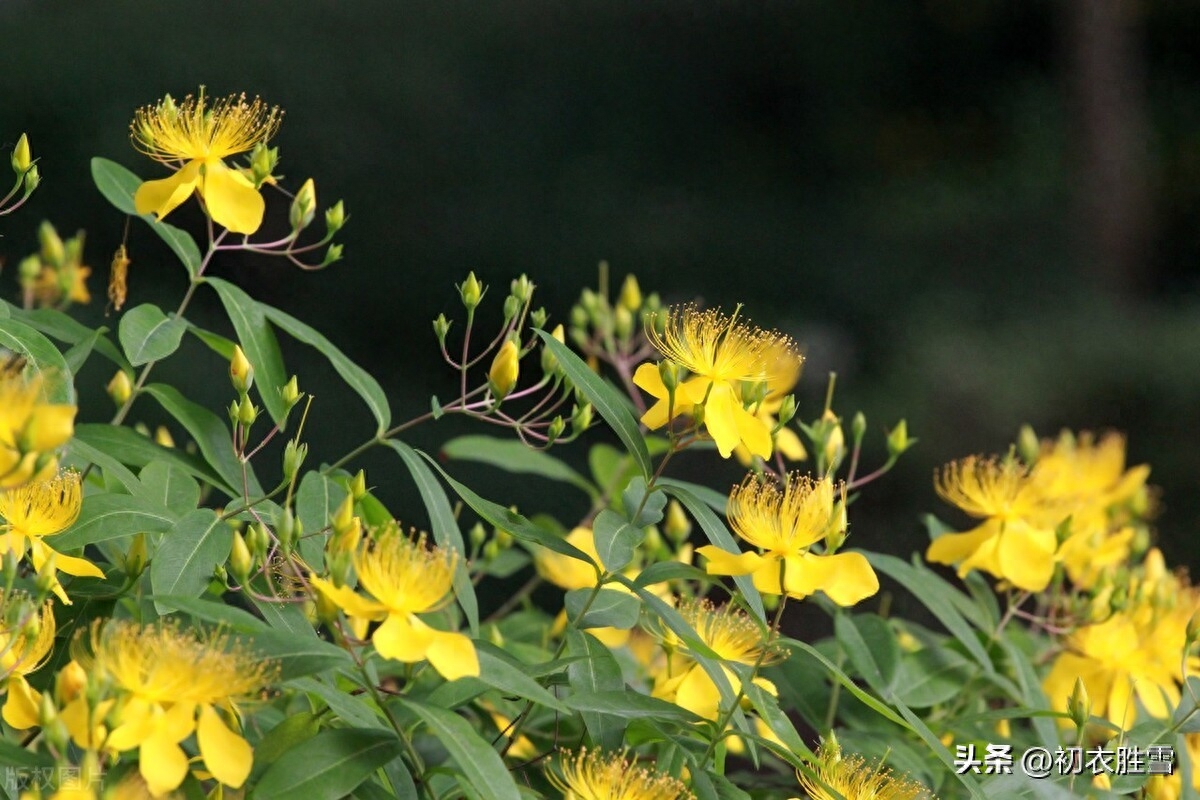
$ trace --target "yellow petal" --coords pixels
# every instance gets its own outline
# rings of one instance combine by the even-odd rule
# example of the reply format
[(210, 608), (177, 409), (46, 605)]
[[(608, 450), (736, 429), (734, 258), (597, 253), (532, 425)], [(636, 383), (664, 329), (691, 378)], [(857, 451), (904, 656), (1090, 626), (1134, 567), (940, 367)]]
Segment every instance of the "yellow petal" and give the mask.
[(714, 545), (706, 545), (696, 549), (696, 553), (707, 558), (706, 572), (712, 575), (744, 575), (753, 573), (762, 568), (767, 559), (755, 552), (747, 552), (738, 554), (732, 553)]
[(339, 587), (328, 581), (311, 575), (309, 582), (349, 616), (372, 620), (382, 619), (387, 613), (386, 607), (381, 603), (363, 597), (347, 587)]
[(155, 214), (160, 220), (186, 200), (195, 190), (200, 177), (200, 161), (191, 161), (172, 176), (164, 179), (143, 182), (135, 192), (134, 200), (135, 208), (139, 214)]
[(589, 628), (587, 631), (603, 644), (611, 649), (619, 648), (627, 644), (630, 638), (630, 630), (625, 630), (608, 627), (603, 628)]
[(213, 221), (235, 233), (252, 234), (261, 226), (266, 203), (251, 181), (239, 172), (228, 168), (218, 160), (213, 160), (205, 164), (205, 172), (200, 190)]
[(241, 787), (249, 775), (253, 761), (253, 750), (246, 740), (229, 728), (214, 709), (210, 706), (206, 705), (201, 708), (197, 732), (197, 743), (206, 768), (220, 783), (235, 788)]
[(391, 613), (374, 633), (372, 639), (378, 652), (385, 658), (411, 663), (424, 660), (434, 637), (434, 631), (413, 615), (405, 613)]
[(103, 579), (105, 575), (98, 567), (88, 560), (83, 558), (67, 556), (50, 548), (47, 544), (46, 549), (50, 550), (55, 553), (54, 565), (57, 570), (73, 576), (92, 577)]
[(11, 675), (7, 683), (7, 697), (2, 713), (3, 720), (16, 730), (24, 730), (39, 725), (39, 711), (41, 700), (41, 694), (31, 688), (22, 675)]
[[(775, 447), (788, 461), (802, 461), (807, 459), (807, 453), (801, 440), (793, 430), (785, 426), (778, 431), (775, 436)], [(770, 426), (774, 426), (774, 420)]]
[(35, 406), (32, 411), (25, 432), (25, 443), (28, 449), (42, 452), (54, 449), (64, 444), (72, 437), (74, 430), (74, 419), (77, 412), (77, 406), (62, 404)]
[(188, 767), (188, 759), (182, 748), (168, 737), (157, 732), (142, 743), (139, 753), (139, 769), (151, 793), (156, 796), (163, 795), (178, 787), (187, 775)]
[(965, 560), (974, 555), (983, 543), (996, 534), (996, 530), (986, 523), (969, 532), (963, 533), (946, 533), (931, 542), (926, 554), (926, 559), (930, 562), (947, 565), (953, 565)]
[(118, 726), (110, 733), (104, 745), (109, 749), (119, 752), (137, 748), (156, 731), (156, 722), (147, 703), (135, 697), (130, 699), (120, 713)]
[(770, 427), (761, 419), (748, 411), (739, 404), (734, 402), (733, 411), (739, 437), (751, 453), (765, 459), (770, 457), (772, 450), (772, 440)]
[(1054, 554), (1057, 547), (1057, 540), (1054, 530), (1037, 529), (1019, 520), (1011, 520), (997, 541), (997, 554), (1002, 576), (1018, 588), (1035, 592), (1045, 589), (1053, 576), (1055, 564)]
[(646, 362), (639, 366), (633, 376), (633, 383), (656, 398), (661, 399), (668, 397), (669, 393), (662, 379), (657, 365), (652, 362)]
[(788, 569), (785, 579), (789, 595), (801, 597), (822, 591), (836, 603), (844, 607), (852, 605), (878, 592), (879, 588), (878, 578), (866, 558), (860, 553), (846, 552), (828, 556), (807, 553), (786, 559)]
[[(716, 685), (702, 667), (694, 665), (680, 683), (676, 692), (675, 703), (681, 707), (703, 718), (713, 720), (717, 719), (719, 713), (720, 693)], [(721, 667), (730, 679), (731, 685), (740, 685), (736, 677), (726, 667)]]
[[(718, 450), (722, 457), (728, 458), (741, 439), (734, 407), (736, 401), (733, 390), (728, 384), (714, 382), (704, 406), (704, 424), (717, 446)], [(751, 443), (747, 441), (746, 446), (752, 453), (757, 454)]]
[(477, 677), (481, 672), (475, 647), (469, 637), (461, 633), (438, 631), (434, 630), (431, 644), (427, 651), (427, 657), (431, 665), (449, 682), (462, 677)]

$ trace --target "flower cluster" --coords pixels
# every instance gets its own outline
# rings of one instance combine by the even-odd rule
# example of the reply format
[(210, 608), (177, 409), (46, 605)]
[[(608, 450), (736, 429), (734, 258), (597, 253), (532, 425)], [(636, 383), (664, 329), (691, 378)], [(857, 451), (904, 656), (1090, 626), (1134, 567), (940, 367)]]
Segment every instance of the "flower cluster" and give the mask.
[(40, 375), (28, 377), (22, 373), (23, 360), (11, 359), (0, 367), (0, 489), (14, 488), (33, 480), (42, 479), (54, 474), (57, 467), (56, 450), (70, 439), (74, 431), (75, 405), (48, 402), (45, 397), (46, 379)]
[(664, 774), (653, 772), (632, 762), (623, 753), (607, 754), (602, 751), (583, 748), (574, 753), (564, 751), (558, 763), (558, 771), (549, 771), (547, 775), (552, 784), (563, 793), (565, 800), (694, 800), (694, 796), (681, 781)]

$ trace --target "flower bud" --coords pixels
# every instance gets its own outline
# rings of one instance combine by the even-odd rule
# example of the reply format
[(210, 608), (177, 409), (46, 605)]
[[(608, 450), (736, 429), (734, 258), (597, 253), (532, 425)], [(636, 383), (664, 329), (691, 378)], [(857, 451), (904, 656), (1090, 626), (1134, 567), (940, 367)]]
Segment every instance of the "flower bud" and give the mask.
[(907, 430), (906, 420), (902, 419), (897, 424), (887, 435), (887, 448), (890, 457), (897, 457), (915, 444), (917, 440), (909, 438)]
[(367, 494), (367, 489), (364, 470), (360, 469), (351, 479), (349, 487), (351, 494), (355, 501), (360, 501)]
[[(548, 375), (552, 374), (558, 370), (559, 364), (557, 359), (548, 347), (543, 346), (541, 357), (541, 366), (544, 373)], [(558, 324), (552, 332), (551, 336), (560, 343), (565, 344), (565, 338), (564, 329), (562, 324)]]
[(614, 331), (618, 338), (623, 340), (627, 340), (631, 337), (634, 327), (634, 319), (632, 313), (623, 306), (618, 306), (614, 313), (613, 319)]
[(294, 232), (301, 230), (309, 226), (315, 217), (316, 205), (315, 184), (310, 177), (304, 183), (294, 197), (289, 210), (289, 222)]
[(298, 387), (298, 378), (294, 374), (285, 385), (279, 389), (282, 400), (289, 411), (301, 399), (302, 395)]
[(493, 395), (497, 400), (501, 400), (509, 394), (517, 384), (519, 373), (519, 362), (520, 354), (517, 345), (510, 339), (503, 344), (494, 359), (488, 374), (488, 383)]
[(691, 532), (692, 526), (691, 522), (680, 503), (672, 498), (668, 503), (666, 510), (664, 524), (664, 533), (674, 542), (679, 543), (687, 540)]
[(519, 303), (523, 304), (527, 303), (531, 300), (534, 291), (535, 285), (526, 275), (522, 274), (519, 278), (512, 281), (510, 285), (512, 296), (516, 297)]
[(47, 221), (43, 221), (40, 226), (38, 232), (41, 259), (45, 263), (55, 267), (60, 267), (65, 263), (66, 253), (64, 244), (53, 226)]
[(506, 297), (503, 307), (503, 312), (505, 323), (516, 317), (520, 310), (521, 306), (521, 301), (515, 295), (510, 295)]
[(268, 148), (264, 142), (260, 141), (254, 147), (249, 158), (250, 165), (251, 179), (254, 183), (256, 188), (260, 188), (265, 182), (273, 182), (273, 172), (278, 163), (279, 153), (278, 148)]
[(680, 378), (680, 369), (678, 365), (669, 360), (665, 360), (658, 363), (658, 369), (662, 382), (669, 392), (673, 393), (678, 385)]
[(140, 532), (134, 536), (124, 559), (124, 568), (127, 576), (135, 577), (141, 574), (147, 562), (148, 555), (146, 537), (145, 532)]
[(786, 425), (794, 418), (796, 411), (796, 401), (794, 395), (789, 394), (784, 397), (777, 412), (778, 423), (781, 428)]
[(619, 294), (618, 303), (619, 307), (624, 309), (631, 313), (635, 313), (641, 308), (643, 301), (641, 291), (636, 277), (632, 274), (628, 274), (626, 277)]
[(852, 419), (851, 429), (852, 439), (856, 444), (861, 442), (867, 427), (867, 422), (864, 414), (859, 410)]
[(42, 566), (37, 572), (35, 580), (35, 586), (39, 596), (43, 596), (49, 593), (58, 583), (55, 564), (55, 555), (54, 551), (50, 551)]
[(322, 268), (328, 266), (342, 259), (344, 248), (341, 244), (334, 243), (329, 245), (325, 256), (320, 265)]
[(550, 423), (547, 430), (547, 445), (551, 444), (558, 440), (565, 432), (566, 424), (562, 416), (558, 415)]
[(40, 184), (40, 173), (37, 165), (33, 164), (25, 174), (23, 182), (24, 195), (28, 197)]
[(1068, 714), (1078, 729), (1082, 729), (1087, 723), (1090, 717), (1091, 711), (1090, 699), (1082, 678), (1077, 677), (1071, 695), (1068, 699), (1067, 706)]
[(823, 446), (823, 453), (826, 466), (833, 467), (837, 465), (845, 454), (845, 442), (843, 430), (838, 419), (828, 408), (824, 413), (821, 420), (827, 431)]
[(486, 530), (482, 524), (478, 522), (471, 528), (468, 535), (471, 545), (475, 548), (480, 547), (487, 539), (487, 534)]
[(1037, 436), (1032, 427), (1026, 424), (1021, 427), (1018, 434), (1016, 445), (1017, 453), (1025, 464), (1031, 466), (1036, 463), (1040, 454), (1040, 443)]
[(543, 306), (537, 309), (531, 312), (530, 317), (530, 321), (533, 327), (538, 328), (543, 328), (548, 318), (548, 315)]
[(38, 255), (31, 255), (26, 257), (19, 263), (18, 270), (18, 278), (21, 286), (28, 289), (32, 289), (40, 274), (43, 267), (42, 262)]
[(106, 391), (116, 406), (121, 407), (127, 402), (131, 396), (132, 390), (132, 383), (127, 373), (123, 370), (118, 370), (110, 381), (106, 386)]
[(588, 313), (581, 305), (576, 305), (572, 307), (569, 318), (569, 321), (572, 327), (578, 329), (585, 329), (589, 323), (589, 318)]
[(85, 691), (88, 685), (88, 674), (77, 661), (72, 660), (60, 670), (56, 677), (55, 684), (55, 693), (58, 704), (64, 706), (72, 701)]
[(31, 149), (29, 143), (27, 135), (23, 133), (20, 137), (11, 155), (11, 162), (13, 170), (18, 176), (22, 176), (32, 165)]
[(325, 215), (325, 219), (327, 235), (332, 236), (345, 225), (346, 218), (343, 201), (339, 200), (336, 204), (326, 210)]
[(331, 525), (335, 534), (341, 534), (347, 531), (352, 527), (354, 519), (354, 498), (352, 494), (348, 494), (335, 511), (331, 519)]
[(154, 432), (153, 439), (157, 444), (165, 448), (175, 448), (175, 443), (168, 429), (161, 425), (156, 427)]
[(233, 575), (239, 585), (245, 585), (248, 581), (248, 577), (253, 565), (253, 560), (248, 546), (241, 533), (235, 531), (233, 535), (233, 541), (229, 563)]
[(308, 448), (306, 444), (298, 442), (297, 440), (293, 439), (286, 444), (283, 456), (283, 473), (285, 480), (290, 481), (295, 479), (306, 457)]
[(231, 382), (238, 394), (244, 397), (252, 385), (254, 378), (254, 369), (246, 357), (240, 345), (235, 345), (234, 352), (230, 360), (230, 376)]
[(433, 322), (433, 328), (439, 343), (444, 346), (445, 338), (450, 328), (451, 324), (446, 318), (444, 314), (440, 314)]
[(581, 405), (575, 405), (572, 412), (571, 419), (572, 432), (576, 434), (581, 433), (589, 427), (592, 421), (593, 409), (591, 403), (584, 403)]
[(474, 310), (478, 305), (486, 289), (478, 282), (472, 270), (464, 282), (458, 287), (463, 304), (469, 312)]
[(243, 426), (247, 428), (253, 425), (257, 418), (258, 414), (258, 410), (251, 402), (248, 395), (242, 397), (238, 410), (238, 422)]
[(291, 508), (287, 506), (278, 518), (275, 531), (281, 552), (286, 556), (290, 554), (293, 544), (301, 533), (300, 524), (295, 518)]
[(500, 550), (498, 542), (493, 538), (484, 544), (482, 552), (485, 562), (492, 562), (499, 556)]

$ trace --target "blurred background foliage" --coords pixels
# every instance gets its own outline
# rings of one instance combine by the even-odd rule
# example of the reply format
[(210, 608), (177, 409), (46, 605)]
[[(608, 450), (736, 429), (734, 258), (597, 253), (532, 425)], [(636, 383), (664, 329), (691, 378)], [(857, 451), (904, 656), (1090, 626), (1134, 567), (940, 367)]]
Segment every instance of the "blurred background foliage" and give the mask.
[[(474, 269), (501, 300), (509, 278), (528, 272), (553, 320), (563, 321), (582, 286), (595, 284), (599, 259), (611, 262), (614, 287), (627, 271), (668, 300), (744, 305), (753, 321), (790, 332), (807, 350), (800, 418), (818, 417), (829, 370), (839, 372), (835, 409), (847, 419), (860, 407), (870, 422), (866, 466), (883, 457), (882, 429), (904, 416), (921, 443), (851, 514), (858, 544), (904, 555), (926, 542), (917, 515), (929, 509), (962, 524), (935, 499), (930, 480), (934, 467), (967, 453), (1004, 451), (1024, 421), (1046, 436), (1063, 427), (1126, 430), (1132, 463), (1152, 462), (1164, 509), (1159, 535), (1170, 562), (1199, 564), (1194, 539), (1200, 527), (1200, 236), (1200, 6), (1179, 0), (688, 2), (316, 2), (261, 3), (7, 0), (1, 5), (0, 137), (29, 133), (45, 182), (24, 211), (6, 220), (0, 252), (10, 266), (33, 249), (36, 224), (48, 217), (64, 235), (86, 228), (95, 301), (80, 314), (100, 325), (107, 263), (124, 233), (124, 221), (91, 186), (88, 159), (103, 154), (150, 178), (162, 169), (132, 151), (126, 134), (135, 107), (206, 84), (213, 95), (246, 90), (288, 110), (276, 143), (291, 190), (313, 175), (322, 205), (344, 198), (352, 219), (345, 230), (346, 260), (316, 275), (240, 254), (215, 268), (260, 298), (313, 323), (381, 380), (400, 420), (429, 409), (429, 395), (457, 391), (438, 356), (429, 322), (440, 312), (459, 317), (456, 283)], [(367, 413), (321, 360), (284, 342), (289, 365), (316, 399), (307, 434), (316, 458), (331, 461), (373, 430)], [(174, 306), (186, 279), (154, 234), (138, 223), (129, 231), (130, 301)], [(456, 464), (453, 470), (494, 500), (557, 513), (568, 526), (586, 510), (585, 497), (543, 497), (493, 471)], [(363, 462), (400, 519), (422, 525), (422, 511), (394, 459), (376, 453)], [(80, 377), (82, 419), (107, 420), (106, 366), (95, 359)], [(198, 367), (219, 376), (217, 357), (193, 341), (155, 377), (182, 381)], [(680, 463), (711, 486), (734, 482), (739, 471), (705, 454)], [(430, 449), (465, 427), (447, 419), (415, 430), (410, 441)], [(204, 295), (195, 319), (220, 329), (216, 298)], [(197, 399), (226, 406), (232, 392), (219, 380)], [(277, 198), (266, 230), (286, 227), (286, 201)], [(199, 213), (185, 207), (172, 222), (198, 231)], [(2, 279), (11, 300), (19, 295), (11, 268)], [(580, 448), (560, 454), (582, 464)]]

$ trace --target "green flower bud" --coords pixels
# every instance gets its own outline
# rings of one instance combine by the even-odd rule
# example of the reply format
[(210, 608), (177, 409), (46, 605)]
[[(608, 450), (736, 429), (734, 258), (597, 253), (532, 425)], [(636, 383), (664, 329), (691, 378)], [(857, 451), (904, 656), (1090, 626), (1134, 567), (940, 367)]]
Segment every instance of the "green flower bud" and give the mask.
[(581, 433), (589, 427), (592, 421), (593, 409), (591, 403), (584, 403), (581, 405), (574, 405), (571, 417), (571, 424), (573, 433)]
[(487, 531), (481, 523), (477, 522), (469, 531), (469, 540), (473, 548), (479, 548), (487, 539)]
[(901, 419), (897, 424), (887, 435), (887, 448), (890, 457), (897, 457), (915, 444), (917, 440), (909, 438), (907, 430), (906, 420)]
[(31, 149), (29, 143), (27, 135), (23, 133), (20, 137), (11, 155), (11, 164), (14, 171), (18, 176), (23, 175), (32, 165)]
[(342, 259), (344, 247), (341, 244), (333, 243), (328, 248), (325, 256), (320, 266), (324, 267)]
[(264, 142), (260, 141), (253, 148), (249, 158), (251, 178), (257, 188), (261, 188), (264, 183), (271, 179), (278, 163), (279, 153), (278, 148), (268, 148)]
[(521, 306), (521, 300), (514, 295), (510, 295), (506, 297), (503, 307), (504, 319), (506, 322), (516, 317), (520, 310)]
[(852, 439), (855, 443), (861, 442), (867, 427), (867, 422), (864, 414), (859, 410), (852, 419), (851, 427)]
[(569, 318), (569, 322), (573, 328), (585, 329), (589, 323), (589, 318), (588, 313), (581, 305), (576, 305), (572, 307)]
[(354, 497), (349, 493), (335, 511), (331, 519), (331, 526), (335, 534), (343, 534), (352, 527), (354, 519)]
[(298, 522), (289, 506), (281, 513), (276, 525), (276, 536), (282, 553), (286, 556), (290, 553), (298, 535)]
[(37, 165), (33, 164), (25, 174), (23, 182), (23, 189), (25, 197), (33, 193), (40, 184), (40, 173)]
[(139, 532), (132, 539), (129, 549), (125, 555), (124, 564), (126, 574), (131, 577), (139, 576), (147, 564), (148, 553), (145, 533)]
[(55, 267), (62, 267), (66, 258), (66, 252), (64, 244), (52, 224), (44, 220), (39, 227), (38, 234), (40, 248), (41, 260), (45, 263)]
[(1030, 466), (1034, 465), (1039, 458), (1041, 446), (1037, 436), (1032, 427), (1026, 424), (1021, 427), (1018, 434), (1016, 445), (1017, 452), (1024, 463)]
[(1082, 730), (1088, 722), (1091, 712), (1090, 700), (1086, 687), (1081, 678), (1077, 677), (1072, 693), (1067, 702), (1067, 710), (1070, 717), (1078, 729)]
[(632, 273), (626, 276), (618, 298), (618, 305), (632, 314), (637, 312), (641, 307), (643, 302), (640, 288), (637, 279)]
[(327, 235), (332, 236), (344, 226), (346, 219), (343, 200), (339, 200), (336, 204), (326, 210), (325, 215), (325, 220)]
[(258, 414), (258, 409), (250, 401), (249, 396), (243, 396), (238, 408), (238, 421), (243, 427), (248, 428), (253, 425), (257, 418)]
[(351, 494), (355, 501), (359, 501), (367, 494), (367, 489), (364, 470), (360, 469), (352, 478), (349, 486)]
[(302, 395), (298, 387), (298, 379), (294, 374), (285, 385), (279, 389), (281, 398), (289, 411), (301, 399)]
[(130, 398), (132, 391), (132, 383), (127, 373), (123, 370), (118, 370), (110, 381), (106, 386), (106, 391), (114, 403), (118, 408), (124, 405)]
[(543, 328), (548, 318), (548, 315), (543, 306), (537, 309), (531, 312), (530, 317), (530, 321), (533, 327), (538, 328)]
[(294, 232), (308, 227), (314, 218), (317, 204), (314, 181), (310, 177), (304, 183), (294, 197), (289, 210), (289, 222)]
[(558, 440), (565, 431), (566, 423), (562, 416), (558, 414), (551, 422), (547, 430), (547, 445), (551, 444)]
[(464, 282), (458, 287), (462, 301), (468, 311), (473, 311), (478, 305), (487, 289), (478, 282), (472, 270)]
[(440, 314), (433, 322), (433, 329), (440, 345), (444, 345), (446, 336), (452, 324), (446, 318), (444, 314)]
[(622, 340), (627, 340), (631, 337), (634, 327), (634, 319), (632, 313), (623, 306), (618, 306), (613, 315), (613, 326), (615, 334)]
[(229, 563), (232, 574), (239, 585), (245, 585), (248, 581), (249, 573), (253, 566), (253, 560), (248, 545), (240, 532), (234, 532), (233, 541)]
[(512, 295), (516, 297), (521, 304), (528, 303), (531, 299), (536, 285), (526, 277), (523, 273), (518, 279), (513, 280), (510, 284)]
[(794, 417), (796, 412), (796, 401), (794, 395), (789, 394), (782, 399), (780, 407), (777, 413), (777, 416), (780, 427), (787, 425)]
[(18, 267), (18, 278), (22, 287), (31, 289), (37, 280), (42, 270), (42, 262), (38, 255), (30, 255), (21, 260)]
[[(559, 368), (559, 364), (557, 359), (548, 347), (543, 346), (541, 357), (541, 366), (544, 373), (548, 375), (557, 372)], [(562, 344), (565, 344), (565, 339), (563, 326), (559, 323), (552, 332), (552, 337)]]

